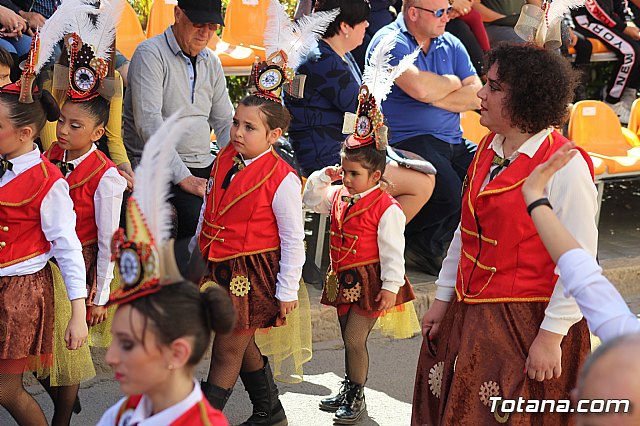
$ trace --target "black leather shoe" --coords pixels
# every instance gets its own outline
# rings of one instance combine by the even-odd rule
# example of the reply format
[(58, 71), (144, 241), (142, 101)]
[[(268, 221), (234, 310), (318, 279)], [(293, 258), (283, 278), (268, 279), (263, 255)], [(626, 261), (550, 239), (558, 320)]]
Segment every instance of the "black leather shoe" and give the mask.
[(347, 391), (344, 398), (343, 403), (336, 412), (334, 418), (334, 424), (343, 425), (348, 425), (356, 423), (359, 421), (366, 410), (366, 406), (364, 392), (364, 386), (349, 382)]
[(288, 426), (288, 421), (284, 409), (278, 397), (278, 390), (273, 378), (272, 372), (268, 362), (268, 358), (263, 356), (264, 362), (264, 366), (259, 370), (252, 372), (241, 372), (240, 377), (248, 393), (253, 406), (253, 413), (250, 418), (240, 425), (242, 426)]
[(333, 412), (337, 411), (342, 404), (347, 390), (349, 381), (345, 375), (345, 380), (342, 380), (340, 389), (337, 395), (330, 397), (322, 399), (319, 404), (319, 408), (324, 411)]

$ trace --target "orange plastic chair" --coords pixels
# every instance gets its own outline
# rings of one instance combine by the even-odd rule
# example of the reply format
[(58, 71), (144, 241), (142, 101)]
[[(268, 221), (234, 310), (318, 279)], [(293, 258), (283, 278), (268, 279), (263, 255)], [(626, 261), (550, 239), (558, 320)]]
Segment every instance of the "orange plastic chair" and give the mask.
[(628, 152), (633, 148), (627, 141), (624, 136), (616, 113), (609, 107), (601, 101), (585, 100), (575, 104), (572, 110), (569, 124), (568, 137), (588, 152), (593, 157), (602, 159), (609, 174), (628, 173), (640, 172), (640, 157), (632, 155)]
[(480, 124), (480, 114), (474, 111), (468, 111), (460, 114), (460, 119), (461, 125), (463, 132), (463, 137), (477, 144), (479, 144), (483, 137), (491, 131)]
[[(587, 39), (592, 45), (592, 54), (599, 53), (605, 53), (609, 52), (609, 50), (607, 46), (598, 39), (592, 38), (587, 38)], [(575, 48), (571, 47), (567, 50), (569, 54), (574, 54), (576, 53)]]
[(116, 49), (130, 60), (137, 47), (140, 43), (146, 39), (145, 35), (137, 15), (132, 6), (126, 1), (125, 1), (120, 19), (116, 27)]
[(174, 16), (174, 9), (177, 3), (176, 1), (154, 0), (149, 12), (146, 31), (147, 38), (150, 38), (162, 33), (171, 25), (173, 25), (175, 21)]
[(224, 19), (225, 23), (221, 37), (223, 41), (232, 45), (243, 46), (248, 47), (254, 50), (255, 54), (263, 60), (265, 59), (264, 42), (264, 35), (267, 19), (267, 12), (270, 0), (229, 0)]
[(640, 136), (640, 99), (636, 99), (633, 103), (631, 108), (630, 119), (628, 125), (628, 129), (635, 134)]

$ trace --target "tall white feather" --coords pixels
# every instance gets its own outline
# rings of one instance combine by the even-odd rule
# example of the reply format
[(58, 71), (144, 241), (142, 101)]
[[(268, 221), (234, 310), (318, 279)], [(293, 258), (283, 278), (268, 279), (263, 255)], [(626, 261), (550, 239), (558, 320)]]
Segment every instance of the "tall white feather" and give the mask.
[(554, 0), (551, 1), (547, 15), (547, 20), (548, 26), (550, 26), (559, 20), (561, 20), (565, 14), (571, 9), (575, 9), (581, 7), (585, 5), (585, 0)]
[(288, 67), (295, 70), (307, 55), (315, 46), (317, 41), (322, 35), (330, 23), (334, 21), (339, 13), (339, 9), (315, 13), (303, 17), (296, 22), (292, 22), (283, 5), (277, 0), (271, 0), (267, 11), (268, 17), (264, 35), (264, 40), (267, 56), (280, 50), (284, 51), (288, 57)]
[(95, 57), (107, 60), (112, 52), (111, 47), (116, 35), (116, 27), (124, 6), (123, 0), (101, 0), (100, 5), (99, 13), (94, 26), (90, 31), (80, 33), (83, 42), (91, 46)]
[(77, 25), (78, 17), (91, 13), (95, 8), (91, 5), (87, 5), (84, 0), (63, 0), (52, 16), (48, 19), (40, 30), (40, 46), (37, 63), (36, 62), (34, 69), (37, 75), (44, 65), (53, 54), (55, 45), (67, 34), (74, 31)]
[(146, 143), (138, 166), (135, 171), (136, 177), (136, 183), (133, 193), (141, 209), (151, 233), (158, 244), (170, 238), (172, 226), (172, 211), (169, 203), (172, 172), (170, 166), (172, 157), (176, 155), (175, 146), (177, 141), (181, 139), (185, 129), (185, 122), (180, 116), (182, 111), (178, 111), (168, 118)]
[(384, 101), (391, 90), (395, 79), (401, 75), (415, 60), (420, 51), (420, 47), (410, 54), (401, 59), (398, 64), (394, 67), (390, 65), (391, 57), (391, 52), (395, 46), (397, 38), (399, 34), (399, 29), (389, 33), (383, 37), (373, 50), (365, 67), (363, 75), (363, 84), (366, 84), (375, 99), (378, 106)]

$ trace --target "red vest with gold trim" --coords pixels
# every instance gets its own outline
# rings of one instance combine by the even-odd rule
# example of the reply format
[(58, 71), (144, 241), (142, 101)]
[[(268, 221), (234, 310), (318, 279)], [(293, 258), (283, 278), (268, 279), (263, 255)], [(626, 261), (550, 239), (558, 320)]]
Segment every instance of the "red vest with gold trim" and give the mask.
[[(459, 301), (467, 303), (522, 302), (548, 302), (558, 277), (554, 273), (555, 266), (540, 239), (533, 223), (527, 212), (521, 189), (523, 183), (536, 166), (543, 162), (568, 140), (554, 131), (542, 144), (534, 156), (521, 155), (481, 191), (481, 187), (490, 170), (492, 160), (495, 154), (489, 146), (496, 134), (492, 133), (483, 139), (469, 168), (468, 183), (463, 195), (461, 219), (461, 237), (462, 247), (455, 290)], [(593, 179), (593, 166), (589, 155), (583, 150), (578, 148), (589, 167)]]
[(334, 271), (338, 272), (358, 266), (362, 266), (379, 262), (379, 251), (377, 241), (379, 222), (385, 211), (392, 205), (399, 205), (395, 199), (380, 188), (374, 190), (356, 202), (348, 209), (349, 203), (342, 200), (342, 196), (351, 196), (344, 186), (335, 193), (332, 205), (330, 235), (330, 254), (332, 267)]
[(63, 178), (58, 168), (42, 157), (43, 162), (26, 170), (0, 189), (0, 267), (6, 267), (29, 259), (48, 252), (50, 248), (50, 243), (45, 236), (41, 228), (41, 217), (40, 210), (43, 199), (57, 180)]
[(215, 161), (207, 188), (206, 204), (199, 241), (199, 249), (211, 261), (218, 262), (242, 256), (272, 251), (279, 249), (280, 243), (276, 219), (272, 209), (272, 202), (278, 188), (285, 177), (294, 171), (273, 149), (237, 173), (226, 190), (222, 189), (222, 184), (228, 172), (234, 165), (233, 158), (237, 153), (231, 145), (227, 145), (219, 154)]
[[(74, 204), (74, 210), (76, 214), (76, 232), (82, 245), (86, 246), (97, 242), (97, 226), (95, 218), (95, 214), (94, 195), (97, 189), (101, 179), (107, 170), (112, 167), (116, 167), (114, 163), (110, 160), (100, 151), (96, 149), (79, 164), (66, 178), (69, 185), (70, 192), (70, 196)], [(53, 143), (46, 153), (47, 159), (63, 161), (64, 156), (64, 151), (57, 143)]]
[[(204, 397), (199, 402), (195, 404), (186, 411), (177, 419), (168, 426), (228, 426), (228, 422), (222, 412), (212, 407)], [(120, 426), (122, 420), (124, 426), (127, 419), (123, 418), (128, 410), (135, 410), (143, 396), (138, 395), (129, 397), (122, 405), (117, 415), (115, 425)]]

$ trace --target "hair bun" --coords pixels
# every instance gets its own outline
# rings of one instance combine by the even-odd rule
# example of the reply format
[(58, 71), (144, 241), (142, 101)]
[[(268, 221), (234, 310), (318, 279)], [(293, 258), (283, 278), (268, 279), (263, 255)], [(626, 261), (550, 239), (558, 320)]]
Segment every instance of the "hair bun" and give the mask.
[(218, 286), (212, 286), (201, 293), (201, 298), (212, 330), (218, 333), (228, 333), (234, 328), (236, 316), (235, 310), (231, 301), (229, 294), (224, 290)]
[(58, 120), (60, 113), (60, 109), (58, 103), (50, 92), (46, 90), (42, 90), (40, 102), (45, 112), (46, 117), (47, 121), (52, 122)]

